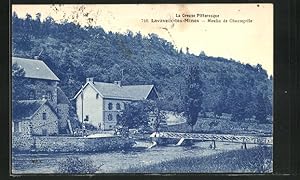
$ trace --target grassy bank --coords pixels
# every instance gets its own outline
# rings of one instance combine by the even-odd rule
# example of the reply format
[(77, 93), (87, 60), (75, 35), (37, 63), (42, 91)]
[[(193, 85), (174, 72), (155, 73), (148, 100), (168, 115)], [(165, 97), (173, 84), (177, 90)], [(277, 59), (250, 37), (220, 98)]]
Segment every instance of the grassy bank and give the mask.
[(131, 167), (127, 169), (121, 170), (122, 172), (143, 173), (228, 173), (232, 172), (243, 173), (265, 173), (272, 172), (272, 147), (256, 147), (251, 149), (245, 150), (235, 150), (227, 152), (222, 153), (215, 155), (203, 157), (194, 157), (178, 158), (173, 160), (161, 162), (161, 163), (151, 165), (136, 167)]

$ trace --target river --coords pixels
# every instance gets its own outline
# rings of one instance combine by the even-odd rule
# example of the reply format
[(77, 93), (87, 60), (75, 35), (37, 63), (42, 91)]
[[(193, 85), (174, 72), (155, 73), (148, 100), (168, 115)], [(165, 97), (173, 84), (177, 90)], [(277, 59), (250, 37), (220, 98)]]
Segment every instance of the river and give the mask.
[[(125, 152), (121, 151), (115, 152), (93, 153), (67, 153), (45, 154), (13, 154), (12, 159), (12, 174), (42, 174), (57, 173), (59, 163), (68, 157), (79, 157), (92, 159), (95, 167), (100, 167), (96, 173), (117, 173), (121, 170), (127, 169), (131, 167), (136, 167), (148, 165), (183, 157), (198, 157), (207, 156), (227, 151), (239, 149), (241, 148), (241, 144), (216, 142), (217, 149), (210, 149), (209, 146), (212, 142), (198, 142), (192, 146), (186, 147), (170, 145), (168, 146), (159, 146), (149, 149), (145, 149), (151, 144), (148, 142), (138, 142), (131, 151)], [(247, 145), (248, 149), (256, 145)], [(133, 171), (128, 173), (134, 173)]]

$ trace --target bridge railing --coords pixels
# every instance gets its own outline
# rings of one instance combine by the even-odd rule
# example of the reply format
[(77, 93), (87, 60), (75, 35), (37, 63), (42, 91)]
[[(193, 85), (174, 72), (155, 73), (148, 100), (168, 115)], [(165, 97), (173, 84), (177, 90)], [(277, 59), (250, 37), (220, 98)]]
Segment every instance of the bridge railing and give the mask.
[(166, 132), (155, 132), (150, 135), (150, 137), (163, 138), (172, 138), (181, 139), (181, 138), (193, 140), (208, 141), (230, 142), (237, 143), (256, 144), (268, 144), (272, 145), (273, 143), (273, 139), (271, 136), (267, 137), (256, 136), (252, 135), (240, 135), (220, 134), (208, 134), (190, 133), (186, 133)]

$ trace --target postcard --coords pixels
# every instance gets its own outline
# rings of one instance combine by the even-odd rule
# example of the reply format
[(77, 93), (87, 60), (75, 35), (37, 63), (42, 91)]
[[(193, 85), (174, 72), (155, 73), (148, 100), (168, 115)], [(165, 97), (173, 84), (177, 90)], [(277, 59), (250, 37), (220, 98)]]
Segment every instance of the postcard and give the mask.
[(84, 175), (110, 173), (150, 174), (195, 173), (273, 173), (273, 5), (268, 3), (252, 4), (238, 4), (51, 4), (35, 5), (12, 4), (11, 29), (12, 115), (10, 122), (11, 132), (11, 175), (42, 174), (80, 174)]

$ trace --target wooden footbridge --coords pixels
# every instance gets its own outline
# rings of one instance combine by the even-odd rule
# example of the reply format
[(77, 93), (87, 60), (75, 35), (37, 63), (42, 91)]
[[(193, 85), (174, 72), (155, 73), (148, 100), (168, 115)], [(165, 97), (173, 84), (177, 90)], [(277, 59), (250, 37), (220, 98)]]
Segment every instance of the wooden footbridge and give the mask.
[[(176, 145), (180, 145), (186, 140), (208, 141), (213, 141), (213, 147), (211, 148), (215, 149), (216, 147), (216, 142), (224, 142), (239, 143), (243, 144), (245, 149), (247, 148), (245, 144), (252, 144), (267, 145), (271, 145), (273, 144), (273, 140), (272, 136), (265, 136), (245, 135), (241, 135), (221, 134), (207, 134), (191, 133), (187, 133), (167, 132), (154, 132), (149, 136), (155, 139), (164, 138), (175, 139), (179, 139), (179, 140)], [(156, 145), (158, 143), (154, 142), (152, 147)]]

